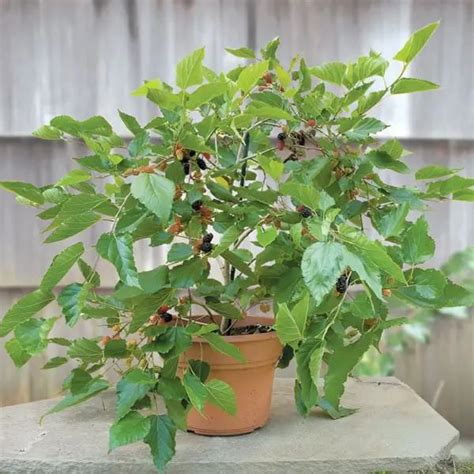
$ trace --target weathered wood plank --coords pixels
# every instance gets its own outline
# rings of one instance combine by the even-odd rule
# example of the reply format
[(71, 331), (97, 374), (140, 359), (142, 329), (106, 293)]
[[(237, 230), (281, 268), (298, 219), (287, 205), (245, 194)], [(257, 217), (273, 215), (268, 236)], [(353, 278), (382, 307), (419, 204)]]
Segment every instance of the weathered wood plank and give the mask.
[(0, 134), (28, 133), (57, 114), (66, 113), (82, 118), (98, 112), (118, 123), (115, 112), (118, 107), (147, 120), (152, 112), (151, 106), (130, 96), (130, 92), (143, 80), (158, 76), (172, 82), (176, 61), (194, 48), (205, 45), (207, 50), (207, 65), (228, 70), (240, 61), (223, 51), (223, 47), (247, 45), (259, 47), (278, 34), (282, 40), (282, 57), (287, 61), (296, 51), (306, 55), (310, 63), (338, 59), (347, 61), (375, 47), (390, 58), (413, 30), (429, 22), (441, 19), (442, 24), (430, 46), (416, 61), (411, 74), (442, 83), (442, 91), (397, 98), (382, 105), (380, 110), (383, 120), (397, 124), (388, 131), (394, 135), (413, 138), (471, 138), (474, 119), (474, 60), (474, 0), (428, 0), (416, 1), (368, 0), (329, 2), (321, 0), (261, 0), (257, 2), (241, 0), (71, 0), (27, 1), (3, 0), (0, 4)]
[(433, 330), (428, 344), (417, 344), (397, 356), (396, 376), (413, 388), (441, 414), (449, 420), (465, 436), (474, 436), (474, 372), (472, 364), (474, 357), (474, 317), (464, 320), (456, 320), (444, 318), (439, 318), (433, 326)]
[[(90, 249), (96, 242), (101, 233), (106, 231), (111, 225), (99, 223), (75, 237), (56, 243), (42, 245), (45, 235), (41, 232), (47, 225), (36, 217), (37, 209), (18, 205), (13, 195), (2, 191), (0, 195), (0, 226), (2, 230), (0, 252), (0, 287), (24, 288), (37, 286), (41, 277), (48, 267), (51, 260), (60, 250), (78, 240), (83, 240), (89, 248), (85, 256), (91, 263), (94, 256)], [(18, 180), (31, 182), (38, 186), (53, 183), (74, 166), (73, 158), (88, 154), (86, 150), (76, 143), (49, 142), (27, 138), (0, 139), (0, 159), (2, 166), (1, 180)], [(161, 250), (149, 247), (147, 243), (138, 243), (135, 247), (137, 266), (142, 270), (151, 269), (159, 263), (161, 258)], [(113, 286), (116, 282), (116, 272), (109, 263), (101, 261), (98, 268), (102, 276), (103, 286)], [(64, 280), (64, 285), (80, 278), (80, 272), (74, 268)]]

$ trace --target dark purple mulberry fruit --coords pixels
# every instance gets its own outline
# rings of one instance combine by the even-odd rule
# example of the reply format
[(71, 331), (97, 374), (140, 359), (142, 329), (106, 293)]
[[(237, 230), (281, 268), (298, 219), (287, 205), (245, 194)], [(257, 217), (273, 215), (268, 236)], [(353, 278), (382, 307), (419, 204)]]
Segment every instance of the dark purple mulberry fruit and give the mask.
[(338, 279), (336, 283), (336, 291), (341, 294), (346, 292), (347, 291), (348, 283), (349, 283), (347, 275), (341, 275)]
[(196, 162), (198, 166), (201, 170), (205, 170), (207, 169), (207, 165), (203, 158), (202, 157), (198, 157), (200, 158), (197, 158)]
[(193, 202), (191, 206), (194, 211), (200, 211), (198, 210), (202, 207), (203, 203), (201, 200), (197, 200)]
[(205, 243), (209, 243), (213, 240), (213, 236), (214, 237), (212, 233), (208, 233), (203, 236), (202, 241)]
[(213, 245), (209, 242), (203, 242), (201, 245), (200, 250), (205, 253), (208, 253), (212, 251), (213, 247)]

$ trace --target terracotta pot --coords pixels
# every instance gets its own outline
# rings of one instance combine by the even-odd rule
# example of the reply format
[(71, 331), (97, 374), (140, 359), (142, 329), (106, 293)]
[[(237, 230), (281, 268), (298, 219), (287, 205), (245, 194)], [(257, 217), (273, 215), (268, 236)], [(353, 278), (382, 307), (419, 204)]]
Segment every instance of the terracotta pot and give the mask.
[[(185, 359), (193, 359), (206, 361), (210, 366), (211, 370), (208, 380), (215, 379), (222, 380), (232, 386), (236, 395), (237, 407), (237, 412), (235, 416), (229, 415), (219, 408), (207, 403), (202, 416), (192, 408), (188, 415), (188, 430), (198, 434), (213, 436), (228, 436), (249, 433), (265, 425), (269, 417), (275, 368), (282, 351), (282, 347), (275, 332), (247, 335), (226, 336), (224, 340), (237, 346), (245, 356), (246, 362), (243, 363), (212, 349), (205, 339), (193, 337), (193, 345), (185, 354)], [(247, 317), (244, 324), (241, 321), (239, 325), (272, 324), (273, 321), (267, 318)], [(179, 370), (182, 373), (186, 366), (184, 358), (180, 360)]]

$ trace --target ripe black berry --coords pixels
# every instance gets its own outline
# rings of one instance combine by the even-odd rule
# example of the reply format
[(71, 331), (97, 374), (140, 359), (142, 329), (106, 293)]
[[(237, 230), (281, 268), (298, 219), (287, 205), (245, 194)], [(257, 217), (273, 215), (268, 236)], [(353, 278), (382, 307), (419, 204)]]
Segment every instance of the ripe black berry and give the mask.
[(183, 161), (183, 170), (185, 174), (185, 175), (189, 175), (190, 171), (190, 163), (187, 161)]
[(208, 233), (203, 236), (202, 241), (206, 243), (206, 242), (209, 243), (213, 240), (213, 236), (214, 237), (212, 233)]
[(290, 154), (284, 161), (284, 162), (293, 161), (298, 161), (298, 156), (294, 153)]
[(191, 206), (194, 211), (197, 211), (202, 207), (203, 203), (201, 200), (197, 200), (193, 202)]
[(197, 158), (196, 162), (198, 166), (201, 170), (206, 170), (207, 168), (207, 166), (203, 158), (202, 157), (198, 157), (200, 158)]
[(196, 151), (194, 150), (189, 150), (189, 156), (192, 157), (196, 155)]
[(278, 140), (284, 141), (287, 137), (286, 133), (282, 132), (280, 132), (277, 136)]
[(212, 251), (213, 247), (213, 245), (209, 242), (203, 241), (203, 242), (200, 247), (200, 250), (205, 253), (208, 253)]
[(298, 209), (299, 214), (304, 218), (308, 218), (313, 216), (313, 211), (307, 207), (305, 206), (300, 206)]
[(336, 291), (339, 293), (345, 293), (347, 289), (349, 281), (348, 280), (347, 275), (341, 275), (338, 279), (336, 283)]
[(170, 322), (173, 318), (173, 317), (170, 313), (166, 312), (164, 314), (163, 312), (160, 316), (166, 323)]

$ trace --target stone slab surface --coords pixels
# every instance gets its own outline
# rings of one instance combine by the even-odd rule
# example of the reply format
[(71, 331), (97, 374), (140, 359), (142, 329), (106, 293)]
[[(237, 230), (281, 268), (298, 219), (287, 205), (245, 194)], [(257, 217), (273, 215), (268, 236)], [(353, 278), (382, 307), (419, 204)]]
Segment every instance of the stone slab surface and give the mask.
[[(176, 456), (165, 472), (198, 474), (223, 473), (364, 473), (384, 470), (403, 471), (433, 468), (439, 462), (449, 458), (451, 449), (458, 439), (458, 432), (407, 386), (394, 378), (365, 378), (358, 380), (350, 380), (346, 385), (345, 406), (359, 409), (354, 415), (335, 421), (328, 419), (316, 410), (308, 418), (301, 418), (295, 411), (293, 399), (293, 381), (286, 379), (275, 379), (272, 419), (267, 426), (251, 434), (243, 436), (213, 438), (183, 433), (178, 435)], [(100, 474), (107, 473), (156, 473), (151, 463), (147, 446), (142, 443), (126, 446), (107, 455), (108, 428), (113, 416), (114, 393), (107, 392), (75, 408), (47, 417), (41, 427), (38, 423), (39, 418), (56, 402), (49, 400), (7, 407), (0, 410), (0, 473), (33, 473), (37, 474), (74, 473)]]

